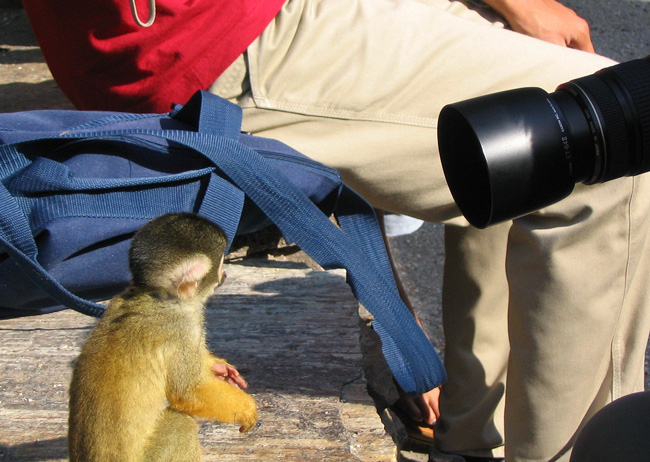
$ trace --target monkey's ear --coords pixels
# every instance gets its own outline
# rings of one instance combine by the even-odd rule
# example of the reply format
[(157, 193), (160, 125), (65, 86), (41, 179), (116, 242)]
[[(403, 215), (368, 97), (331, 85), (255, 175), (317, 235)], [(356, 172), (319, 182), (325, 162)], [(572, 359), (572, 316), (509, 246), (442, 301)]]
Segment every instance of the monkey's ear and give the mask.
[(170, 275), (170, 283), (167, 287), (173, 295), (182, 298), (188, 298), (193, 297), (196, 293), (199, 285), (201, 281), (210, 270), (212, 266), (210, 258), (203, 254), (197, 254), (183, 260), (173, 269)]

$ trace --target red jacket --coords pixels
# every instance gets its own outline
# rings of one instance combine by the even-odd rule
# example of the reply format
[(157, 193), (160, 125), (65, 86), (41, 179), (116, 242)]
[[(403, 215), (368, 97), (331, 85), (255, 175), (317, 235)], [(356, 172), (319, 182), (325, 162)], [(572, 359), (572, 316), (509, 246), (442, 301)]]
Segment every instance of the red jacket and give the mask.
[[(277, 14), (285, 0), (156, 0), (157, 14), (154, 24), (149, 29), (137, 25), (131, 12), (129, 0), (22, 0), (48, 65), (58, 85), (78, 109), (111, 110), (134, 112), (169, 112), (172, 103), (184, 103), (197, 89), (206, 89), (251, 43)], [(145, 20), (149, 15), (148, 0), (137, 0), (138, 15)]]

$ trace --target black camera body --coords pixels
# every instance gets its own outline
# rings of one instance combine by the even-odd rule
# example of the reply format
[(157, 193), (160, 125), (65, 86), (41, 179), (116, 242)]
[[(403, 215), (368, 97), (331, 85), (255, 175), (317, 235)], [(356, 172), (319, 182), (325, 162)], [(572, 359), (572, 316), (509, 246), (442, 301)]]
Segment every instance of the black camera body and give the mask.
[(522, 88), (488, 95), (444, 106), (439, 117), (438, 134), (439, 148), (445, 177), (455, 201), (463, 214), (472, 225), (481, 228), (526, 214), (552, 204), (568, 196), (578, 182), (593, 184), (650, 171), (650, 56), (606, 68), (591, 75), (573, 80), (559, 86), (556, 91), (550, 94), (539, 88)]

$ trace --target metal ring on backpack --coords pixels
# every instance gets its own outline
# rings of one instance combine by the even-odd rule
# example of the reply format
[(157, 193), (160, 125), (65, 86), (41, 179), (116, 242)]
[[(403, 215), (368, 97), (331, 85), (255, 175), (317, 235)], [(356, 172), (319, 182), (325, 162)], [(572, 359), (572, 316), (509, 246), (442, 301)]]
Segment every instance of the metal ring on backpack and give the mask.
[(148, 19), (146, 23), (141, 20), (138, 13), (136, 4), (136, 0), (130, 0), (130, 4), (133, 17), (135, 21), (139, 26), (144, 27), (150, 27), (154, 23), (156, 15), (156, 5), (155, 0), (149, 0), (149, 15)]

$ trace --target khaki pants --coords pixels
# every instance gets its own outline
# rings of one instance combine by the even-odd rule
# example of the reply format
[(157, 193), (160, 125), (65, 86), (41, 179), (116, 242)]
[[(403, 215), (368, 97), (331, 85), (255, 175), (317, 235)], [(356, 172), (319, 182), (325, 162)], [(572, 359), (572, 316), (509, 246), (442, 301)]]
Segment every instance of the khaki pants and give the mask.
[(236, 61), (209, 90), (239, 103), (244, 109), (244, 131), (281, 140), (309, 156), (339, 170), (348, 184), (366, 197), (375, 207), (428, 220), (447, 223), (444, 294), (445, 360), (449, 376), (441, 398), (442, 416), (436, 429), (436, 443), (441, 450), (477, 456), (502, 455), (504, 439), (507, 461), (567, 461), (577, 431), (587, 418), (612, 399), (643, 388), (643, 360), (650, 324), (646, 301), (645, 280), (649, 270), (648, 251), (650, 183), (645, 176), (616, 180), (599, 186), (579, 186), (569, 198), (542, 211), (483, 231), (467, 227), (450, 197), (441, 169), (436, 140), (437, 115), (444, 104), (510, 88), (535, 85), (552, 92), (558, 84), (614, 64), (605, 58), (552, 45), (505, 30), (489, 11), (471, 11), (462, 2), (443, 0), (291, 0), (240, 60)]

